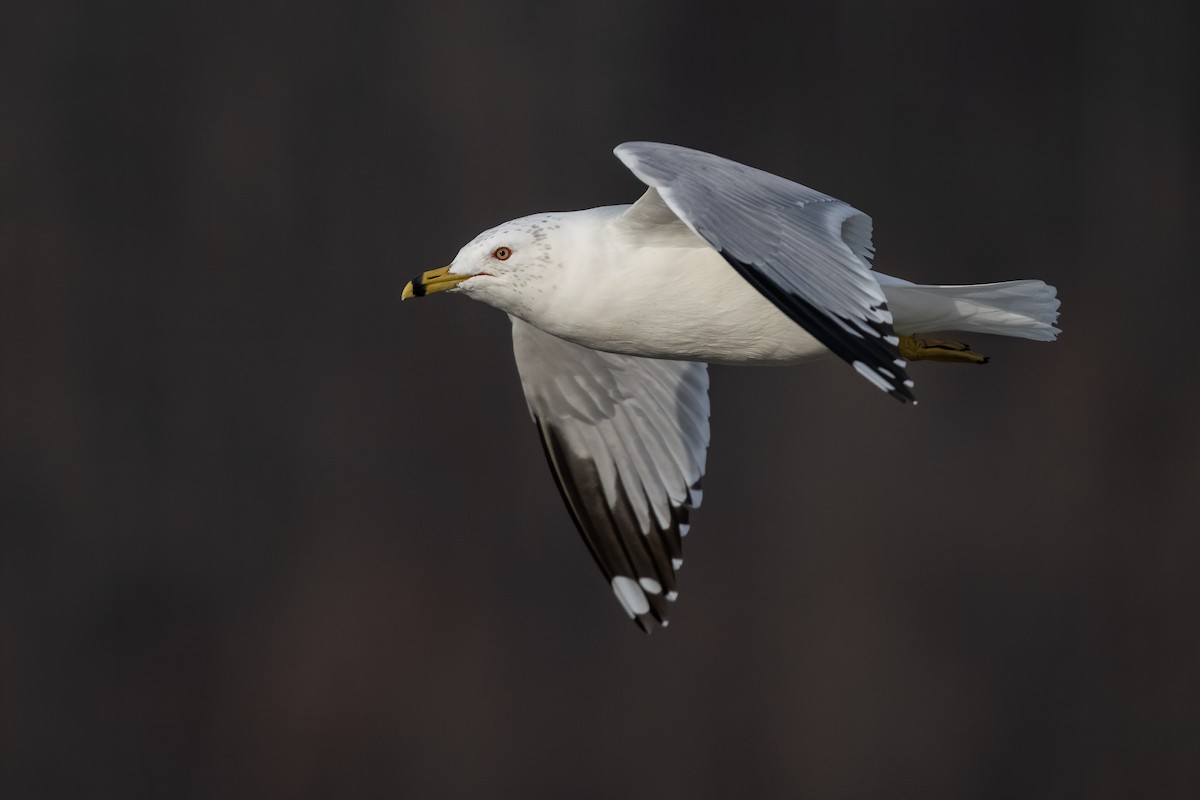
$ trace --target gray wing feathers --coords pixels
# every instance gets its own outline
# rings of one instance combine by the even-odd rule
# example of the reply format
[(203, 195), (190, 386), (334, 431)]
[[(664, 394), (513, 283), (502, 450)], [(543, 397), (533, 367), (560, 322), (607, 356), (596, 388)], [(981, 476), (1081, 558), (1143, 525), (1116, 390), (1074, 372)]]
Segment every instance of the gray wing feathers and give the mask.
[(573, 520), (625, 610), (646, 630), (650, 618), (666, 623), (666, 601), (675, 597), (675, 564), (681, 557), (681, 539), (688, 523), (688, 512), (699, 503), (699, 483), (704, 471), (709, 432), (708, 376), (705, 364), (631, 357), (592, 350), (549, 335), (513, 317), (514, 353), (529, 408), (536, 423), (552, 471)]
[[(755, 288), (842, 358), (873, 373), (872, 381), (904, 401), (913, 398), (895, 345), (891, 311), (869, 263), (873, 255), (870, 217), (846, 203), (783, 178), (712, 155), (672, 145), (636, 142), (619, 145), (614, 151), (624, 164), (659, 196), (681, 221), (721, 254)], [(636, 205), (638, 224), (649, 225), (655, 221), (650, 194)]]
[[(655, 187), (678, 216), (716, 249), (732, 253), (744, 261), (776, 265), (772, 270), (780, 279), (806, 290), (809, 300), (839, 314), (862, 314), (864, 297), (878, 304), (886, 300), (870, 269), (869, 260), (873, 254), (870, 217), (838, 199), (767, 172), (704, 153), (672, 145), (637, 142), (616, 147), (616, 155), (647, 185)], [(844, 271), (832, 274), (824, 270), (797, 269), (784, 254), (788, 250), (840, 265)], [(878, 320), (889, 319), (887, 312), (875, 314)]]

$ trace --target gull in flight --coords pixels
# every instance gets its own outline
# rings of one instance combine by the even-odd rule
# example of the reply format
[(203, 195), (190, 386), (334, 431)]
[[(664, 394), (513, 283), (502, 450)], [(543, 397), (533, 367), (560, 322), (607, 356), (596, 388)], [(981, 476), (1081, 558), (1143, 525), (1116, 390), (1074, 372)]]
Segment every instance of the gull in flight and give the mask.
[(446, 291), (462, 293), (506, 312), (512, 321), (515, 358), (526, 398), (550, 467), (574, 523), (625, 612), (644, 630), (667, 622), (691, 511), (699, 506), (709, 433), (708, 364), (787, 365), (835, 354), (876, 387), (902, 402), (915, 402), (906, 363), (915, 359), (980, 364), (988, 360), (964, 344), (930, 334), (957, 331), (1053, 341), (1059, 305), (1054, 288), (1037, 279), (970, 285), (919, 285), (873, 270), (872, 218), (846, 203), (778, 176), (703, 152), (666, 144), (634, 142), (617, 146), (614, 154), (648, 188), (637, 202), (578, 211), (541, 213), (506, 222), (474, 237), (448, 266), (425, 272), (404, 286), (403, 299)]

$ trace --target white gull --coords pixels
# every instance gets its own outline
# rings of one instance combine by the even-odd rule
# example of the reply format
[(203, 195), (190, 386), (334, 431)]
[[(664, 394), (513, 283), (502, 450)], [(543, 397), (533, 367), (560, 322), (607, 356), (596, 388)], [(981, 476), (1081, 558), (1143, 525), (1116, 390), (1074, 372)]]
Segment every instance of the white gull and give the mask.
[(842, 201), (777, 176), (708, 154), (673, 145), (638, 142), (617, 146), (615, 155), (649, 188), (636, 203), (578, 211), (534, 214), (488, 229), (462, 248), (451, 265), (419, 275), (404, 288), (404, 299), (444, 291), (460, 292), (508, 313), (512, 319), (515, 356), (530, 410), (567, 509), (623, 608), (646, 631), (651, 619), (667, 625), (667, 603), (677, 598), (676, 577), (690, 511), (698, 506), (709, 436), (708, 363), (751, 365), (792, 364), (831, 354), (841, 357), (872, 384), (903, 402), (914, 401), (907, 360), (987, 362), (960, 342), (928, 336), (932, 332), (963, 331), (1053, 341), (1059, 304), (1054, 288), (1037, 279), (953, 286), (915, 284), (872, 270), (871, 218)]

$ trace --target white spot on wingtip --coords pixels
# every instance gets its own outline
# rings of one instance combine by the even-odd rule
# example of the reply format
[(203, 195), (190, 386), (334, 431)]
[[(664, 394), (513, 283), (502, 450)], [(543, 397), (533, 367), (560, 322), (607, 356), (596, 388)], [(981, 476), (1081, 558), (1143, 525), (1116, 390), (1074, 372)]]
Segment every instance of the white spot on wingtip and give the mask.
[(670, 602), (674, 602), (678, 596), (678, 591), (672, 591), (665, 595), (666, 599)]
[(899, 344), (899, 337), (894, 335), (886, 336), (885, 335), (884, 339), (889, 345), (896, 346)]
[(690, 524), (686, 523), (682, 523), (679, 527), (681, 537), (686, 537), (690, 529)]
[(614, 593), (628, 614), (632, 617), (639, 614), (643, 614), (649, 612), (649, 603), (639, 584), (631, 578), (623, 576), (615, 576), (612, 581)]
[(681, 558), (672, 558), (672, 565), (673, 569), (677, 570), (682, 567), (683, 561)]
[(661, 594), (662, 590), (661, 584), (655, 579), (643, 577), (638, 582), (643, 590), (652, 594)]

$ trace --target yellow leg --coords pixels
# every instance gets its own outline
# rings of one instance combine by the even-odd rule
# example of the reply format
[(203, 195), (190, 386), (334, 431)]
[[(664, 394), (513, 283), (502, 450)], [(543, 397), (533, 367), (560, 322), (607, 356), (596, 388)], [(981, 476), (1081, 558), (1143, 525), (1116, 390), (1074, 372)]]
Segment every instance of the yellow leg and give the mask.
[(907, 361), (929, 360), (946, 362), (983, 364), (988, 362), (989, 358), (971, 350), (969, 345), (955, 341), (930, 337), (918, 337), (902, 335), (898, 346), (901, 354)]

